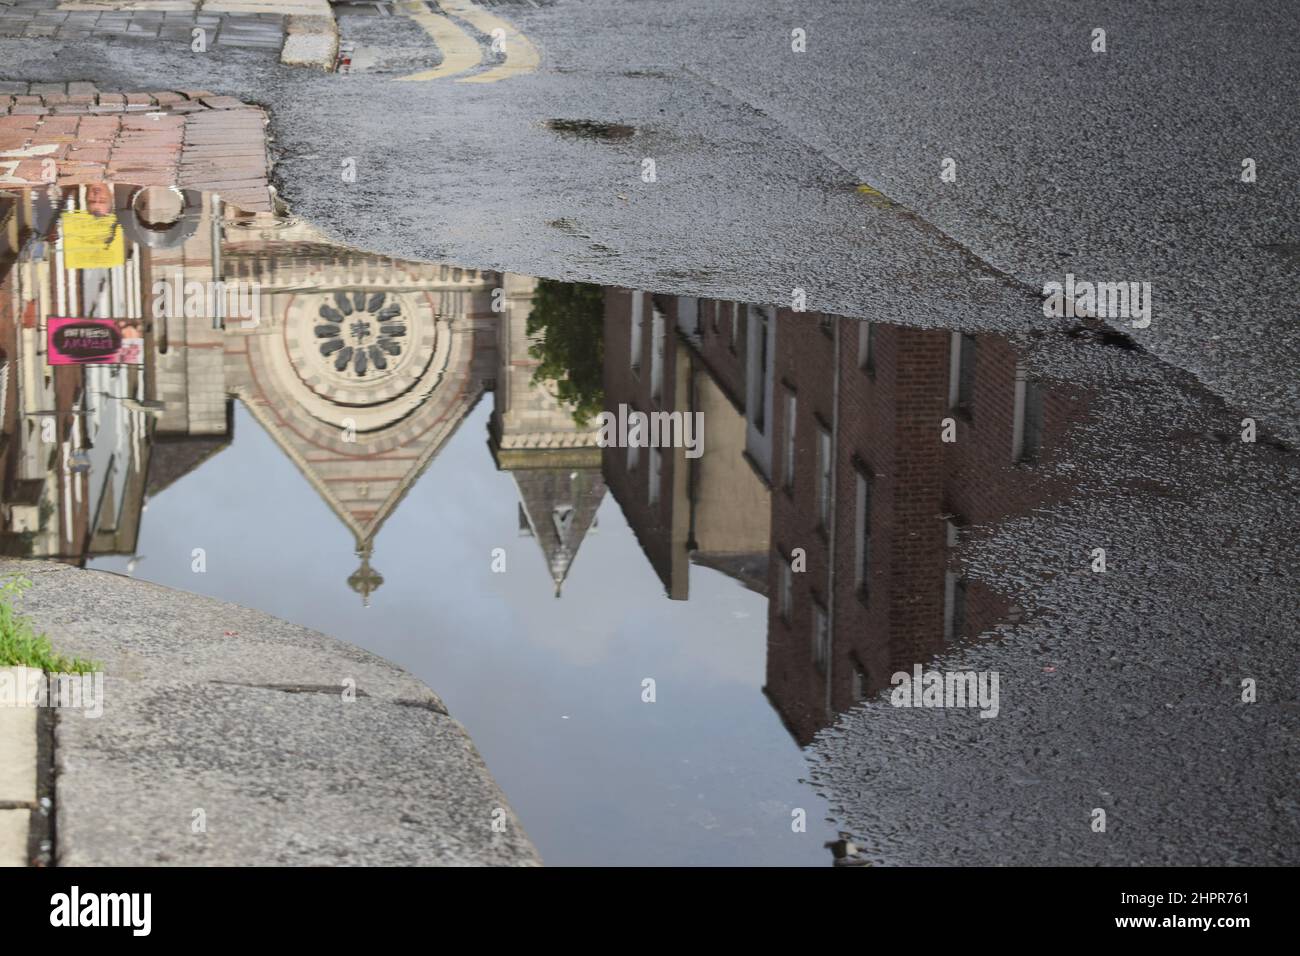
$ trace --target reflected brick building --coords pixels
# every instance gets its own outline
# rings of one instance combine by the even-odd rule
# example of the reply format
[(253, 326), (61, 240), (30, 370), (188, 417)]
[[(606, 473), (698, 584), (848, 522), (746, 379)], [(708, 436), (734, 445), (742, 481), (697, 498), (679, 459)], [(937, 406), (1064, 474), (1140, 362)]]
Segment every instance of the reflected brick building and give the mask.
[(705, 454), (696, 462), (677, 450), (605, 448), (604, 477), (670, 598), (687, 599), (689, 565), (714, 565), (769, 596), (766, 694), (798, 742), (805, 745), (839, 713), (890, 685), (890, 677), (1018, 614), (1005, 597), (958, 574), (952, 556), (966, 526), (993, 526), (1058, 494), (1038, 463), (1083, 411), (1083, 397), (1061, 388), (1045, 389), (1027, 373), (1012, 343), (1001, 337), (871, 324), (854, 319), (612, 289), (606, 291), (605, 382), (607, 410), (705, 411)]
[(670, 598), (683, 601), (689, 597), (689, 571), (692, 564), (722, 571), (753, 590), (765, 591), (767, 582), (772, 352), (770, 313), (747, 306), (608, 288), (605, 297), (604, 378), (606, 409), (616, 414), (621, 406), (644, 413), (675, 412), (703, 415), (703, 454), (689, 459), (684, 448), (604, 448), (604, 473), (606, 482)]
[[(1081, 399), (1043, 388), (1025, 372), (1012, 345), (1003, 338), (871, 324), (854, 319), (782, 312), (778, 321), (774, 440), (767, 694), (801, 746), (844, 709), (890, 685), (890, 677), (1014, 616), (1009, 601), (985, 586), (965, 580), (955, 572), (950, 556), (966, 525), (992, 525), (1046, 500), (1052, 491), (1036, 464), (1082, 410)], [(950, 420), (953, 442), (941, 441), (945, 420)], [(791, 570), (801, 548), (804, 571)]]

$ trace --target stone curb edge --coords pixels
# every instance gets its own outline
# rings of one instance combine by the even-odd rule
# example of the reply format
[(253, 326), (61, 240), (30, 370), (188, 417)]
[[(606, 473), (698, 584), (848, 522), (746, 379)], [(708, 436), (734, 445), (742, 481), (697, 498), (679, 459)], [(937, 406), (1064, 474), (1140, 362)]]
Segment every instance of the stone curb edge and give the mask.
[[(0, 867), (25, 867), (29, 865), (29, 832), (32, 814), (38, 807), (37, 775), (38, 757), (37, 708), (25, 706), (4, 706), (8, 702), (0, 701)], [(0, 679), (8, 682), (11, 688), (25, 686), (26, 681), (45, 677), (39, 669), (7, 666), (0, 668)]]
[(331, 16), (305, 15), (291, 15), (286, 17), (286, 36), (280, 58), (281, 64), (318, 68), (326, 72), (332, 72), (335, 66), (339, 43), (339, 36), (335, 17)]

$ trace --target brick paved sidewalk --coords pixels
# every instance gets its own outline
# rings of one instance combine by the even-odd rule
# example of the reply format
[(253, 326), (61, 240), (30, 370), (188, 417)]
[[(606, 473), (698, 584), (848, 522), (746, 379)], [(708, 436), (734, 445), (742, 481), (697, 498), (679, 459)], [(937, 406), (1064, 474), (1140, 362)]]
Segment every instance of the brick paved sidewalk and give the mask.
[(0, 82), (0, 188), (45, 185), (48, 159), (56, 161), (58, 185), (71, 185), (104, 180), (135, 185), (164, 185), (218, 192), (226, 202), (247, 211), (270, 211), (269, 174), (264, 129), (267, 120), (263, 111), (232, 98), (195, 90), (121, 94), (99, 92), (90, 84), (25, 84)]
[[(334, 46), (338, 43), (330, 0), (0, 0), (0, 36), (65, 40), (112, 37), (177, 45), (191, 51), (196, 27), (202, 29), (205, 52), (232, 47), (281, 52), (287, 39), (297, 34), (329, 35)], [(319, 44), (312, 44), (313, 52), (307, 61), (294, 52), (284, 61), (332, 69), (333, 46), (316, 50)]]
[(202, 5), (191, 0), (167, 0), (154, 4), (144, 2), (125, 4), (61, 3), (57, 0), (0, 0), (0, 36), (64, 39), (116, 37), (170, 41), (190, 47), (195, 26), (207, 30), (206, 42), (209, 49), (219, 46), (257, 48), (279, 51), (285, 36), (285, 13), (245, 11), (230, 13), (202, 9)]

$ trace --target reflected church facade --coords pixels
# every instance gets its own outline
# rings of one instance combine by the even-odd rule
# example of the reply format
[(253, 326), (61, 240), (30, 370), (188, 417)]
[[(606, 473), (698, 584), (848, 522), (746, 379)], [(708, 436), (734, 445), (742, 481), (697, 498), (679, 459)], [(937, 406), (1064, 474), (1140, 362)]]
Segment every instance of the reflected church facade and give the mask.
[[(546, 381), (537, 381), (525, 327), (535, 282), (530, 278), (366, 255), (330, 242), (306, 224), (224, 206), (215, 196), (186, 193), (184, 228), (125, 242), (125, 262), (109, 269), (69, 269), (62, 256), (62, 214), (85, 207), (85, 189), (0, 194), (6, 237), (0, 319), (0, 356), (4, 403), (0, 515), (5, 552), (82, 564), (93, 556), (135, 553), (145, 502), (224, 449), (233, 439), (232, 402), (240, 401), (352, 535), (360, 564), (348, 583), (367, 603), (383, 577), (372, 563), (375, 537), (484, 393), (496, 390), (491, 443), (498, 465), (516, 476), (521, 522), (542, 548), (558, 592), (603, 496), (595, 428), (578, 427)], [(71, 313), (93, 318), (145, 318), (145, 360), (142, 366), (52, 366), (45, 351), (47, 318)], [(118, 186), (118, 215), (129, 218), (140, 191)], [(177, 289), (220, 289), (201, 309)]]

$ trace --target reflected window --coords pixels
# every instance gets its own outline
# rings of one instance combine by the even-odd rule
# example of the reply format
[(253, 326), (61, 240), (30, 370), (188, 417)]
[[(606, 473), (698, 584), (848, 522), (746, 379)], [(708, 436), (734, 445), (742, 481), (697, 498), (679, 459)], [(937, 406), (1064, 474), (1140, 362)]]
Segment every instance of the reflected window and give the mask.
[(666, 332), (665, 327), (665, 317), (659, 309), (654, 308), (652, 312), (651, 394), (654, 401), (658, 402), (662, 401), (664, 369), (664, 353)]
[(1018, 366), (1016, 371), (1014, 401), (1012, 448), (1012, 459), (1016, 462), (1031, 462), (1036, 460), (1040, 449), (1043, 407), (1042, 392), (1038, 382), (1028, 376), (1025, 368)]
[(634, 373), (639, 374), (642, 356), (644, 293), (633, 291), (631, 295), (631, 311), (630, 326), (631, 344), (630, 367)]
[(859, 323), (858, 334), (858, 367), (869, 374), (874, 374), (875, 368), (874, 364), (875, 324), (863, 321)]
[(699, 318), (699, 299), (681, 296), (677, 300), (677, 318), (678, 326), (688, 335), (697, 337), (702, 330)]
[(813, 624), (813, 660), (818, 670), (824, 672), (828, 661), (830, 649), (830, 636), (829, 621), (826, 609), (817, 601), (814, 605)]
[(817, 514), (819, 527), (824, 531), (829, 527), (830, 517), (832, 469), (832, 449), (831, 436), (828, 429), (821, 427), (818, 431), (818, 475), (817, 498)]
[(792, 390), (786, 394), (784, 419), (785, 439), (783, 461), (783, 486), (787, 492), (792, 492), (794, 482), (796, 435), (797, 407), (796, 395)]
[(788, 624), (791, 618), (793, 598), (793, 572), (789, 556), (778, 553), (779, 581), (778, 604), (778, 612), (781, 619)]
[(860, 663), (855, 660), (853, 672), (852, 694), (854, 700), (864, 700), (868, 695), (870, 686), (868, 676), (866, 671)]
[[(629, 441), (627, 447), (627, 455), (626, 464), (628, 472), (634, 472), (638, 469), (640, 460), (640, 446), (639, 442), (633, 441)], [(634, 409), (629, 411), (629, 420), (636, 413)]]
[(766, 406), (768, 395), (768, 386), (766, 373), (768, 357), (768, 331), (769, 317), (766, 309), (756, 309), (751, 311), (755, 319), (756, 361), (749, 379), (752, 384), (754, 409), (752, 417), (755, 429), (761, 436), (766, 430)]
[(960, 535), (959, 525), (950, 519), (946, 522), (947, 568), (945, 574), (944, 627), (943, 635), (945, 642), (950, 643), (960, 638), (964, 630), (966, 603), (966, 581), (956, 571), (951, 569), (952, 555), (959, 541)]
[(950, 410), (960, 412), (969, 418), (973, 412), (973, 392), (975, 381), (976, 336), (953, 331), (951, 343), (948, 398)]
[(856, 554), (855, 583), (859, 593), (864, 599), (868, 596), (869, 590), (870, 557), (871, 547), (871, 477), (859, 469), (856, 482)]
[(662, 472), (662, 454), (658, 447), (650, 450), (650, 468), (648, 498), (648, 503), (652, 506), (659, 504)]

